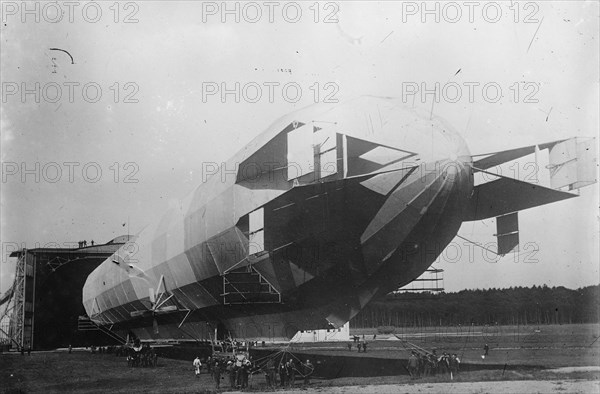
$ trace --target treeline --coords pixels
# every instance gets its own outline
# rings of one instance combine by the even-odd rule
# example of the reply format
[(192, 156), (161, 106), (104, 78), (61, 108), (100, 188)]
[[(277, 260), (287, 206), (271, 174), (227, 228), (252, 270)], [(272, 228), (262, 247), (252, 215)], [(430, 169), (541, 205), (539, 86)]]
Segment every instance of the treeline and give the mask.
[(574, 290), (563, 287), (549, 287), (545, 285), (530, 287), (513, 287), (506, 289), (468, 290), (452, 293), (399, 293), (387, 295), (384, 299), (373, 301), (349, 322), (351, 327), (362, 328), (386, 326), (404, 327), (461, 325), (470, 324), (481, 325), (490, 324), (509, 325), (595, 323), (600, 322), (600, 285), (584, 287)]

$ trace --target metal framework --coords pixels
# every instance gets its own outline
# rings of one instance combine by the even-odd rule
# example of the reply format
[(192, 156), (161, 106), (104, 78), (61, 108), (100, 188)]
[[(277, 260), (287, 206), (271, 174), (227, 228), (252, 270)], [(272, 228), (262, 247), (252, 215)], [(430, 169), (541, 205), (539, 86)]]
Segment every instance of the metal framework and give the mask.
[(282, 298), (280, 293), (275, 287), (270, 284), (268, 280), (255, 269), (251, 264), (247, 266), (230, 271), (222, 275), (223, 283), (223, 291), (222, 295), (224, 305), (237, 304), (281, 303)]
[[(405, 286), (393, 292), (393, 293), (412, 292), (421, 292), (425, 291), (432, 292), (444, 292), (443, 274), (444, 270), (442, 269), (438, 269), (432, 266), (424, 272), (421, 276)], [(418, 286), (419, 283), (422, 286)]]
[(112, 326), (107, 328), (99, 326), (94, 322), (90, 320), (88, 316), (78, 316), (78, 325), (77, 327), (78, 331), (98, 331), (102, 332), (111, 338), (122, 344), (127, 343), (127, 339), (119, 335), (111, 330)]
[(60, 256), (56, 256), (49, 258), (46, 264), (50, 269), (54, 272), (65, 264), (79, 261), (83, 261), (90, 258), (105, 258), (108, 254), (104, 252), (90, 252), (86, 251), (79, 254), (73, 253), (67, 258)]
[[(113, 240), (107, 244), (99, 245), (95, 248), (82, 249), (56, 248), (46, 248), (22, 249), (12, 252), (9, 256), (16, 258), (15, 275), (12, 285), (5, 293), (0, 295), (0, 346), (21, 350), (33, 349), (35, 337), (34, 329), (36, 306), (36, 286), (38, 279), (43, 282), (45, 277), (56, 272), (61, 267), (72, 262), (83, 262), (89, 259), (101, 261), (109, 256), (123, 244)], [(48, 324), (45, 320), (42, 324)], [(115, 333), (109, 333), (112, 337)], [(36, 330), (40, 333), (44, 331)]]
[(33, 278), (34, 274), (34, 263), (29, 264), (30, 269), (28, 269), (28, 256), (31, 260), (34, 258), (24, 248), (16, 263), (15, 276), (14, 282), (9, 291), (12, 293), (5, 301), (6, 308), (0, 317), (0, 332), (2, 335), (2, 342), (6, 342), (6, 344), (15, 344), (18, 350), (24, 349), (32, 346), (33, 335), (32, 328), (33, 310), (27, 310), (27, 305), (33, 305), (33, 303), (28, 303), (26, 299), (27, 281), (28, 276)]

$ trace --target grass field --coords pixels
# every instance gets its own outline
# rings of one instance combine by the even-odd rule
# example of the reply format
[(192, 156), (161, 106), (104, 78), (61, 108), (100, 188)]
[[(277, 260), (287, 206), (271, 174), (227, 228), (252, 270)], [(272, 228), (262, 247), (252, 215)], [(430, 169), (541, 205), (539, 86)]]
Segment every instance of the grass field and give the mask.
[[(15, 354), (0, 354), (0, 386), (5, 392), (58, 393), (70, 392), (91, 393), (191, 393), (214, 392), (214, 384), (205, 372), (199, 379), (195, 379), (190, 361), (160, 359), (157, 368), (127, 368), (125, 360), (111, 355), (100, 355), (82, 351), (71, 354), (64, 352), (43, 352), (22, 356)], [(494, 370), (470, 372), (458, 375), (454, 382), (514, 380), (570, 380), (574, 379), (595, 380), (600, 379), (600, 371), (587, 371), (558, 372), (550, 370), (510, 371), (504, 374)], [(350, 377), (326, 380), (313, 380), (308, 388), (312, 390), (338, 386), (355, 386), (417, 383), (406, 376), (385, 376), (381, 377), (354, 378)], [(267, 391), (262, 375), (255, 375), (251, 383), (251, 391)], [(450, 378), (446, 377), (434, 377), (418, 380), (419, 384), (448, 382)], [(225, 378), (221, 383), (225, 391), (229, 387)], [(302, 388), (299, 381), (296, 388)]]
[[(412, 344), (428, 350), (436, 349), (439, 355), (444, 351), (458, 354), (463, 362), (478, 364), (509, 364), (552, 368), (570, 366), (600, 366), (600, 324), (583, 324), (579, 325), (551, 325), (541, 326), (457, 327), (398, 328), (395, 334), (378, 334), (376, 329), (351, 329), (351, 335), (358, 335), (362, 341), (363, 335), (368, 343), (368, 357), (387, 358), (407, 358), (410, 353), (406, 348)], [(293, 348), (298, 351), (322, 354), (335, 352), (343, 355), (362, 356), (355, 349), (353, 353), (348, 352), (346, 343), (294, 344)], [(485, 359), (481, 359), (485, 342), (490, 346), (489, 356)], [(402, 340), (392, 340), (397, 336)], [(378, 339), (373, 341), (373, 335)]]
[[(30, 356), (11, 353), (0, 354), (0, 389), (4, 392), (77, 392), (128, 393), (156, 392), (165, 393), (194, 392), (214, 392), (214, 384), (205, 372), (198, 380), (194, 376), (191, 360), (160, 359), (157, 368), (128, 368), (125, 359), (109, 354), (92, 354), (88, 351), (81, 350), (69, 355), (66, 351), (44, 352), (33, 352)], [(489, 341), (491, 355), (485, 360), (481, 359), (481, 338), (474, 337), (472, 342), (464, 336), (438, 336), (436, 341), (429, 334), (415, 337), (419, 330), (397, 334), (407, 336), (413, 335), (411, 343), (424, 347), (459, 353), (464, 351), (463, 360), (471, 362), (492, 362), (497, 365), (507, 361), (512, 365), (531, 365), (531, 368), (510, 368), (506, 370), (483, 370), (460, 373), (453, 382), (484, 382), (506, 380), (554, 380), (574, 382), (577, 378), (585, 382), (600, 380), (599, 340), (593, 343), (599, 332), (597, 325), (569, 325), (565, 326), (543, 326), (530, 329), (533, 333), (521, 341), (511, 340), (511, 331), (503, 327), (493, 341)], [(397, 376), (349, 377), (333, 379), (313, 379), (308, 391), (326, 391), (333, 386), (375, 387), (372, 392), (377, 393), (376, 385), (388, 384), (432, 384), (449, 381), (449, 376), (439, 376), (413, 381), (406, 375)], [(372, 342), (372, 334), (366, 332), (370, 337), (368, 354), (353, 353), (353, 357), (380, 357), (407, 358), (407, 351), (400, 341), (386, 340), (383, 335), (378, 335), (378, 340)], [(349, 353), (345, 345), (328, 343), (308, 346), (293, 344), (294, 351), (345, 355)], [(258, 374), (251, 381), (252, 391), (266, 391), (264, 377)], [(221, 385), (228, 388), (227, 379)], [(301, 389), (300, 381), (296, 388)], [(421, 342), (413, 340), (420, 337)]]
[[(588, 347), (597, 341), (600, 334), (600, 324), (573, 324), (571, 325), (511, 326), (465, 326), (443, 327), (406, 327), (395, 328), (394, 334), (421, 346), (433, 347), (438, 345), (445, 346), (475, 346), (487, 343), (491, 346), (502, 347), (519, 347), (530, 348), (542, 346), (551, 347)], [(375, 328), (361, 329), (351, 329), (351, 335), (365, 335), (366, 340), (371, 340), (375, 334), (380, 339), (388, 338), (393, 335), (379, 334)]]

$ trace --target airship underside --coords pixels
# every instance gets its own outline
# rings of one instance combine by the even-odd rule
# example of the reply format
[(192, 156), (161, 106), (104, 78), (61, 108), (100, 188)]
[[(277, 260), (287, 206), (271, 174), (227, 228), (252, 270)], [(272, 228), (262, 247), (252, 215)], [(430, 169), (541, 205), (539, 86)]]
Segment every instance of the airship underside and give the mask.
[[(280, 118), (227, 162), (217, 165), (205, 163), (202, 170), (210, 177), (185, 199), (171, 208), (156, 224), (149, 226), (91, 273), (83, 289), (83, 303), (91, 320), (122, 334), (132, 333), (143, 340), (172, 339), (178, 340), (207, 339), (217, 326), (234, 337), (269, 340), (290, 338), (299, 330), (339, 327), (354, 316), (372, 300), (414, 280), (432, 264), (457, 233), (463, 221), (498, 217), (498, 254), (505, 254), (519, 244), (516, 211), (577, 196), (558, 189), (574, 189), (596, 182), (594, 142), (571, 139), (473, 157), (461, 136), (442, 120), (406, 106), (394, 98), (361, 97), (338, 105), (314, 105)], [(540, 150), (549, 148), (553, 186), (548, 188), (505, 177), (475, 187), (474, 173)]]

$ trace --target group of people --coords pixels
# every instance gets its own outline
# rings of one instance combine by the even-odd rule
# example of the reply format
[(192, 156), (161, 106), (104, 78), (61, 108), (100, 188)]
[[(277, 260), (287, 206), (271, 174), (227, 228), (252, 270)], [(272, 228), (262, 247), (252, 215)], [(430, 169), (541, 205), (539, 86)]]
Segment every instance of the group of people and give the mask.
[(249, 376), (253, 373), (253, 363), (249, 358), (239, 359), (235, 357), (223, 358), (214, 358), (210, 356), (203, 361), (198, 357), (194, 358), (193, 365), (197, 379), (201, 373), (203, 365), (206, 365), (207, 372), (211, 377), (215, 384), (215, 388), (219, 389), (220, 387), (221, 381), (227, 374), (231, 388), (242, 389), (247, 388)]
[[(367, 351), (367, 342), (365, 341), (361, 342), (359, 341), (355, 341), (359, 354), (361, 351), (361, 350), (366, 353)], [(349, 351), (352, 351), (352, 343), (348, 343), (347, 346)]]
[(151, 348), (148, 344), (144, 344), (141, 348), (127, 348), (127, 363), (129, 367), (136, 367), (140, 366), (145, 367), (156, 367), (158, 362), (158, 356), (153, 348)]
[[(85, 240), (81, 241), (78, 241), (79, 248), (86, 247), (87, 247), (87, 241)], [(90, 242), (91, 246), (94, 246), (94, 242), (92, 239)]]
[(416, 379), (421, 377), (434, 376), (437, 374), (445, 374), (450, 373), (453, 378), (460, 370), (460, 360), (457, 354), (449, 354), (445, 352), (440, 356), (438, 357), (435, 350), (431, 353), (425, 354), (414, 351), (413, 350), (408, 360), (407, 369), (412, 379)]
[[(304, 385), (308, 385), (310, 382), (310, 378), (314, 370), (313, 364), (308, 360), (304, 363), (300, 363), (300, 365), (291, 358), (286, 361), (283, 357), (278, 366), (279, 382), (280, 387), (295, 387), (296, 378), (297, 374), (303, 377)], [(274, 372), (274, 365), (275, 363), (273, 359), (267, 360), (265, 376), (266, 374), (267, 384), (270, 387), (274, 387), (277, 385), (276, 376)]]
[(205, 358), (200, 359), (199, 355), (193, 360), (193, 365), (195, 372), (196, 377), (199, 378), (203, 368), (206, 367), (207, 373), (212, 376), (213, 367), (216, 361), (210, 355), (207, 359)]
[[(115, 346), (97, 347), (93, 344), (90, 348), (92, 354), (98, 353), (101, 354), (111, 354), (116, 351), (115, 350)], [(71, 345), (69, 345), (71, 352), (72, 348)]]
[(208, 359), (202, 360), (198, 357), (194, 358), (193, 365), (196, 377), (200, 376), (203, 366), (206, 365), (207, 372), (211, 377), (215, 384), (215, 388), (219, 389), (221, 384), (222, 379), (228, 378), (229, 384), (232, 389), (244, 389), (248, 387), (249, 383), (249, 377), (253, 374), (260, 371), (264, 372), (266, 383), (269, 388), (275, 388), (278, 384), (282, 387), (294, 387), (297, 374), (303, 377), (305, 386), (310, 383), (310, 377), (314, 370), (313, 364), (309, 360), (299, 365), (291, 359), (285, 361), (283, 358), (277, 366), (274, 359), (270, 358), (260, 366), (255, 365), (249, 358), (239, 358), (235, 357), (223, 358), (213, 358), (209, 356)]
[[(360, 336), (356, 335), (353, 335), (353, 339), (354, 343), (356, 343), (360, 342)], [(365, 334), (362, 335), (362, 340), (363, 342), (366, 341)], [(374, 334), (372, 339), (375, 340), (377, 339), (377, 334)]]
[[(102, 346), (98, 347), (94, 345), (90, 346), (90, 350), (92, 354), (115, 354), (116, 357), (126, 357), (128, 367), (156, 367), (158, 363), (158, 355), (155, 350), (147, 343), (142, 344), (138, 342), (136, 345), (132, 346), (125, 345), (117, 346)], [(72, 346), (69, 344), (68, 349), (69, 354), (72, 353)]]

